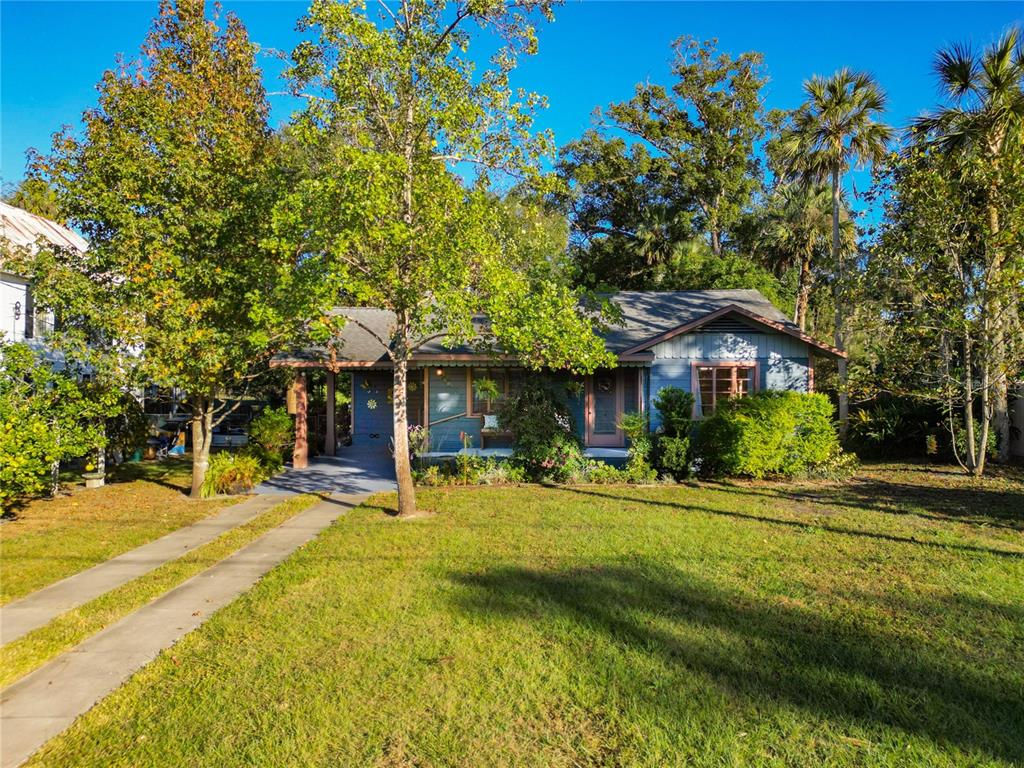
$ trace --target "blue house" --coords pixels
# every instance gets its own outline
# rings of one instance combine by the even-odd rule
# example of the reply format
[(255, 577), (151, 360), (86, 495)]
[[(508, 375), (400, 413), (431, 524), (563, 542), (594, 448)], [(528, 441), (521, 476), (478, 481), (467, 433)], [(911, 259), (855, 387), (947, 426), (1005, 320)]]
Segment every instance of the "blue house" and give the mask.
[[(563, 383), (579, 437), (591, 456), (621, 456), (626, 442), (620, 426), (623, 413), (649, 412), (652, 430), (658, 426), (658, 413), (651, 405), (653, 396), (665, 386), (681, 387), (695, 393), (695, 418), (710, 414), (721, 400), (763, 390), (813, 391), (815, 357), (841, 357), (841, 352), (805, 334), (756, 290), (712, 290), (674, 292), (624, 291), (611, 296), (621, 311), (622, 322), (601, 332), (607, 348), (617, 359), (616, 367), (581, 376), (556, 371), (536, 373), (517, 366), (515, 361), (481, 354), (468, 347), (449, 347), (440, 338), (423, 343), (414, 354), (408, 384), (409, 423), (429, 428), (432, 452), (441, 454), (458, 452), (466, 439), (474, 450), (506, 452), (508, 445), (495, 416), (502, 401), (528, 377), (541, 376)], [(328, 399), (333, 397), (334, 372), (351, 371), (351, 437), (354, 446), (387, 446), (392, 436), (391, 364), (381, 340), (390, 338), (395, 316), (384, 309), (340, 308), (347, 320), (330, 361), (324, 349), (278, 359), (276, 365), (328, 369)], [(486, 378), (495, 382), (500, 397), (490, 400), (480, 397), (473, 382)], [(333, 445), (333, 424), (328, 423), (328, 446)]]

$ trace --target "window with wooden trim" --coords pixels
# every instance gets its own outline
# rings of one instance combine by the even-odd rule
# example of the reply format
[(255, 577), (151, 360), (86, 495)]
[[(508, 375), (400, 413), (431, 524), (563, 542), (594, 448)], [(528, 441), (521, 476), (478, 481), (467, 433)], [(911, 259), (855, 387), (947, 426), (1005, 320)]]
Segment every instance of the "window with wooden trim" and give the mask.
[[(523, 373), (522, 369), (485, 368), (470, 368), (467, 383), (468, 391), (466, 400), (469, 404), (468, 415), (473, 416), (496, 413), (508, 397), (517, 393), (521, 387)], [(477, 392), (476, 382), (483, 379), (489, 379), (494, 382), (498, 391), (498, 397), (488, 399)]]
[(697, 369), (701, 410), (703, 416), (709, 416), (713, 413), (718, 402), (729, 398), (746, 396), (755, 390), (755, 365), (724, 365), (704, 366), (698, 365)]

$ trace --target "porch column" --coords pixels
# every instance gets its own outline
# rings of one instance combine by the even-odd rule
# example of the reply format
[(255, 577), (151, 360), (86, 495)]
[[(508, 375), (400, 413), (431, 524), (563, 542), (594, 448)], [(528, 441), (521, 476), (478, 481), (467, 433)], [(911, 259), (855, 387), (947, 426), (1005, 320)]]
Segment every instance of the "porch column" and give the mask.
[(336, 452), (336, 429), (335, 420), (336, 398), (336, 376), (335, 372), (327, 370), (326, 375), (326, 415), (325, 438), (324, 453), (328, 456), (334, 456)]
[(294, 382), (295, 402), (295, 441), (293, 455), (293, 468), (304, 468), (308, 466), (308, 405), (306, 377), (306, 373), (299, 373)]

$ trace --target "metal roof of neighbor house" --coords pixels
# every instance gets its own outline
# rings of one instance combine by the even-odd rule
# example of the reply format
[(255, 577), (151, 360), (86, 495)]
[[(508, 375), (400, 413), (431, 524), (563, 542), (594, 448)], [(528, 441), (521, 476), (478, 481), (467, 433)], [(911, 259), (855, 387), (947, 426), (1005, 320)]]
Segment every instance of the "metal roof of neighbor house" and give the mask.
[[(672, 291), (621, 291), (610, 296), (621, 311), (621, 322), (599, 332), (609, 350), (622, 358), (639, 357), (650, 347), (677, 334), (692, 331), (719, 317), (733, 315), (797, 338), (832, 356), (843, 356), (839, 351), (808, 336), (758, 291), (750, 289), (734, 290)], [(380, 309), (339, 307), (334, 311), (350, 319), (338, 337), (336, 360), (341, 367), (381, 366), (389, 364), (386, 348), (382, 341), (390, 338), (395, 322), (395, 313)], [(476, 357), (474, 350), (467, 346), (446, 347), (442, 339), (433, 339), (419, 347), (413, 359), (428, 362)], [(275, 357), (275, 364), (287, 366), (318, 366), (330, 359), (327, 350), (320, 348)]]
[(55, 222), (6, 203), (0, 202), (0, 240), (5, 240), (12, 245), (17, 247), (34, 248), (41, 237), (52, 245), (63, 248), (70, 248), (83, 252), (89, 247), (87, 241), (75, 232)]

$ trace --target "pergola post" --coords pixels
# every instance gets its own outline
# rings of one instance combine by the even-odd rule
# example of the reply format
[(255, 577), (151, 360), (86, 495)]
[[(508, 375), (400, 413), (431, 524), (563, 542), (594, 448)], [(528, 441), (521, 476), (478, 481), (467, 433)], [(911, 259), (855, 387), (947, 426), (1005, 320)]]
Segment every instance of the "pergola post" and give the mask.
[(293, 455), (293, 467), (298, 469), (308, 467), (308, 405), (306, 373), (298, 373), (293, 386), (295, 395), (295, 439)]
[(334, 456), (336, 453), (336, 427), (335, 422), (336, 400), (336, 373), (329, 370), (326, 373), (326, 420), (324, 453), (328, 456)]

